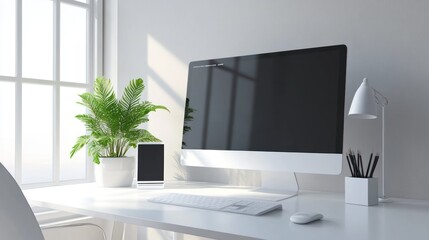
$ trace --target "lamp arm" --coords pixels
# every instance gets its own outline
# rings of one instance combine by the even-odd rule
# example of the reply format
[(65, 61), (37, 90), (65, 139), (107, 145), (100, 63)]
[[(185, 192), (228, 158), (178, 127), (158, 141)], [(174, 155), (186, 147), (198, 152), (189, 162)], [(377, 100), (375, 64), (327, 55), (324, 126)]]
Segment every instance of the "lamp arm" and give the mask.
[(384, 106), (388, 105), (388, 99), (382, 94), (380, 92), (373, 88), (374, 94), (375, 100), (376, 98), (377, 103), (384, 107)]

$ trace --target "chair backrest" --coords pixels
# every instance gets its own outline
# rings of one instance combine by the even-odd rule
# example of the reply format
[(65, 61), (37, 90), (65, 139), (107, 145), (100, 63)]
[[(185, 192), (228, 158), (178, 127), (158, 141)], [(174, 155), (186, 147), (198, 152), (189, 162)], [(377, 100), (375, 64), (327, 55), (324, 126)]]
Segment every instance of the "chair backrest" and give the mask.
[(44, 238), (41, 230), (33, 212), (19, 186), (14, 179), (0, 162), (0, 239), (19, 240), (44, 240)]

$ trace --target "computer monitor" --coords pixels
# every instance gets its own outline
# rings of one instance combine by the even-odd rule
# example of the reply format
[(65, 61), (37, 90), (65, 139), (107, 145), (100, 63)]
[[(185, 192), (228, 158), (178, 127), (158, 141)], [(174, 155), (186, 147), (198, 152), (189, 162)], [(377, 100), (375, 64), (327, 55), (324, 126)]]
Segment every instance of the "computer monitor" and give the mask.
[(347, 46), (338, 45), (306, 49), (196, 61), (190, 63), (187, 86), (185, 124), (181, 161), (182, 165), (201, 167), (243, 169), (269, 171), (333, 174), (340, 174), (342, 166), (344, 109)]

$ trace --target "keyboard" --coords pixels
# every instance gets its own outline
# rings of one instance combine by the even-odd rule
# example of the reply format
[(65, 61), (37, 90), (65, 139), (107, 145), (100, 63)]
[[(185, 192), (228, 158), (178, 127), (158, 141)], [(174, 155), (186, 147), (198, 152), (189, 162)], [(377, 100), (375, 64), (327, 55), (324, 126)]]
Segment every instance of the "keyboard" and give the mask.
[(262, 215), (273, 210), (278, 209), (282, 209), (282, 205), (276, 202), (251, 200), (247, 199), (242, 199), (230, 197), (205, 196), (189, 194), (171, 193), (149, 199), (150, 202), (173, 205), (196, 208), (226, 212), (250, 215), (257, 216)]

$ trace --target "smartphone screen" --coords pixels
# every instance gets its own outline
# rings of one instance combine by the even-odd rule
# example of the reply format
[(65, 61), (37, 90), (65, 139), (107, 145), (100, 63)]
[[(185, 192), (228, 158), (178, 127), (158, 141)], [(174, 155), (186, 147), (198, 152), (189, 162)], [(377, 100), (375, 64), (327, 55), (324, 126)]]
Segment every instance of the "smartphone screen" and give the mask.
[(137, 182), (152, 181), (164, 181), (164, 144), (160, 143), (142, 143), (138, 145), (138, 151), (137, 156), (138, 160), (137, 175)]

